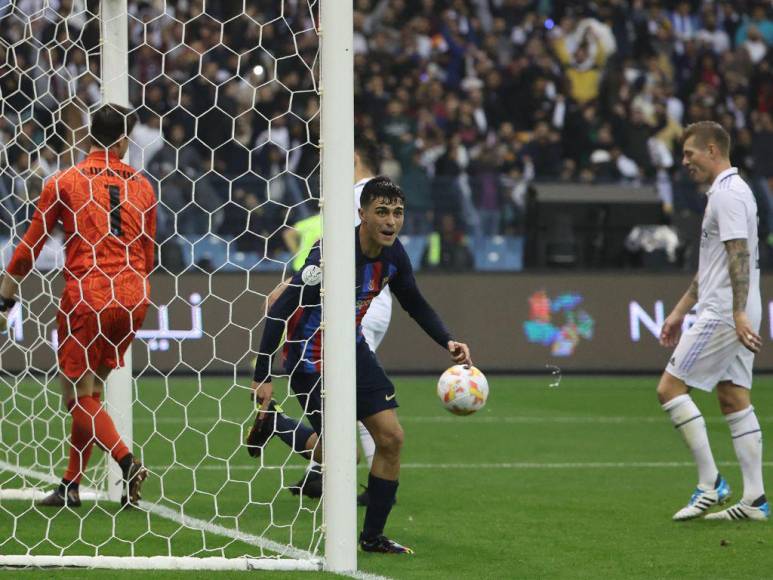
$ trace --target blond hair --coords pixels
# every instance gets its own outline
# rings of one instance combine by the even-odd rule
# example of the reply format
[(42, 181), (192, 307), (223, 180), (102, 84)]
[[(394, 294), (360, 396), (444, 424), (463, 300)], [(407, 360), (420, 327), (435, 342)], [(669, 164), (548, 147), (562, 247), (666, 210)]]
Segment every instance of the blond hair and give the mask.
[(713, 121), (700, 121), (688, 125), (683, 134), (682, 143), (684, 144), (690, 137), (694, 137), (696, 146), (702, 149), (706, 149), (710, 142), (716, 145), (723, 157), (729, 158), (731, 139), (729, 134), (720, 124)]

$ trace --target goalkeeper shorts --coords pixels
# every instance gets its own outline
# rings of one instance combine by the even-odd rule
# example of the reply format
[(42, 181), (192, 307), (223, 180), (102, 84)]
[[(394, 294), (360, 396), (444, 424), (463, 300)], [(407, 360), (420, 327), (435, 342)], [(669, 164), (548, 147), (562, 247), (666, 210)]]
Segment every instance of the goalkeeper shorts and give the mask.
[(119, 307), (106, 308), (98, 312), (75, 312), (65, 313), (61, 311), (57, 314), (58, 348), (57, 354), (60, 372), (72, 380), (79, 380), (88, 370), (96, 374), (102, 368), (113, 369), (123, 365), (123, 356), (143, 322), (148, 306), (142, 303), (131, 310)]

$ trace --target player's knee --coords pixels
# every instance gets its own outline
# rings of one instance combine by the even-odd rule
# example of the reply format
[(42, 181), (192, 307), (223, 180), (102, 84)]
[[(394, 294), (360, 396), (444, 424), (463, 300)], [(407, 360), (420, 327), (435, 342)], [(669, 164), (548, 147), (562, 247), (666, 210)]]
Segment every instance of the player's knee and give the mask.
[(735, 402), (724, 398), (721, 395), (719, 398), (719, 404), (721, 413), (725, 415), (730, 414), (736, 411)]
[(665, 404), (669, 401), (680, 395), (688, 393), (686, 386), (680, 381), (668, 374), (664, 373), (657, 387), (656, 391), (658, 399), (661, 405)]
[(658, 399), (659, 403), (662, 405), (666, 403), (673, 398), (671, 391), (668, 386), (665, 382), (661, 380), (657, 387), (656, 392)]
[(404, 433), (402, 428), (398, 423), (396, 426), (392, 427), (380, 434), (376, 441), (377, 446), (380, 448), (382, 452), (392, 455), (399, 455), (401, 449), (402, 449), (404, 438)]
[(312, 433), (304, 443), (304, 450), (312, 453), (317, 446), (318, 440), (318, 436), (316, 433)]
[(751, 404), (748, 396), (748, 392), (743, 391), (737, 388), (735, 389), (726, 389), (718, 388), (717, 392), (720, 409), (722, 413), (726, 415), (746, 409)]

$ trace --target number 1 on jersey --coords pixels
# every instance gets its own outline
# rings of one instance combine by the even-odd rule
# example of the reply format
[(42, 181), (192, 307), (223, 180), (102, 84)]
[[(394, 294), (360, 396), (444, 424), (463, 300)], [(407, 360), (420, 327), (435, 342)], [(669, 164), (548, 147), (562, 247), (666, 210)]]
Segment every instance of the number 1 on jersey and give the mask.
[(120, 207), (121, 200), (120, 199), (120, 187), (115, 185), (107, 185), (110, 201), (110, 233), (119, 238), (122, 234), (122, 225)]

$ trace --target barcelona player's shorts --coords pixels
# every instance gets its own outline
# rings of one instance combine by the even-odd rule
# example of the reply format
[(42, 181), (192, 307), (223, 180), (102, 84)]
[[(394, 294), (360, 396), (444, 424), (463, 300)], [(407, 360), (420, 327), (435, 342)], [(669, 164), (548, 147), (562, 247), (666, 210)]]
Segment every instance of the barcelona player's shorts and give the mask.
[(102, 368), (113, 369), (123, 365), (123, 356), (143, 322), (147, 309), (147, 304), (139, 304), (131, 310), (120, 307), (106, 308), (98, 312), (75, 312), (65, 313), (61, 311), (57, 314), (58, 344), (58, 360), (60, 372), (71, 380), (78, 380), (88, 371), (95, 373)]
[(375, 354), (371, 351), (366, 342), (363, 340), (357, 343), (357, 419), (362, 420), (385, 410), (398, 407), (395, 388), (393, 384), (386, 374)]
[[(385, 410), (398, 407), (395, 388), (374, 354), (363, 340), (357, 344), (356, 382), (356, 414), (359, 421)], [(290, 374), (290, 381), (289, 385), (295, 394), (304, 414), (316, 433), (320, 434), (322, 429), (322, 380), (320, 374), (314, 373), (292, 372), (288, 370)]]

